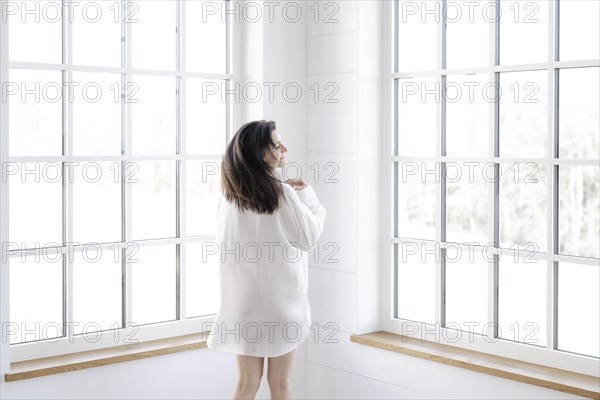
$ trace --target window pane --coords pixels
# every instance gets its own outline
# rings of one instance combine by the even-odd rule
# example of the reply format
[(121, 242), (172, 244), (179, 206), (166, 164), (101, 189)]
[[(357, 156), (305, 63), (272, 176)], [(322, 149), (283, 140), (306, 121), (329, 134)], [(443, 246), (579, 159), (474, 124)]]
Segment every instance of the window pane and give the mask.
[(10, 155), (15, 156), (54, 156), (62, 154), (62, 77), (61, 71), (43, 71), (20, 69), (9, 69), (9, 83), (5, 83), (6, 97), (9, 103), (9, 131)]
[(500, 157), (519, 157), (523, 156), (540, 157), (545, 157), (547, 153), (547, 85), (548, 71), (530, 71), (526, 72), (513, 72), (500, 74), (500, 145)]
[(164, 154), (174, 154), (176, 149), (176, 81), (173, 77), (145, 76), (136, 76), (132, 84), (127, 86), (126, 101), (131, 101), (132, 115), (132, 131), (133, 153), (149, 155)]
[(6, 171), (11, 170), (11, 174), (7, 174), (10, 188), (9, 195), (9, 207), (10, 211), (9, 228), (9, 240), (20, 248), (31, 248), (49, 245), (54, 246), (62, 243), (62, 168), (61, 163), (15, 162), (6, 167)]
[(81, 243), (100, 242), (115, 242), (121, 240), (121, 182), (120, 177), (121, 163), (114, 161), (109, 162), (83, 162), (70, 167), (74, 175), (73, 182), (73, 241)]
[(546, 319), (547, 295), (547, 262), (542, 260), (527, 258), (520, 258), (509, 255), (502, 255), (499, 260), (499, 309), (498, 313), (499, 319), (499, 336), (504, 339), (540, 346), (546, 346), (547, 323)]
[(559, 156), (563, 158), (600, 158), (600, 122), (599, 118), (600, 102), (600, 68), (578, 68), (574, 69), (561, 69), (559, 73)]
[(123, 176), (124, 181), (132, 186), (132, 235), (135, 240), (174, 237), (176, 225), (175, 161), (142, 161), (127, 163)]
[(440, 86), (435, 78), (426, 78), (422, 79), (399, 79), (398, 110), (398, 137), (399, 144), (398, 156), (434, 156), (436, 145), (436, 130), (437, 106), (440, 100)]
[(547, 225), (547, 172), (544, 166), (533, 163), (500, 164), (501, 172), (499, 194), (500, 246), (505, 248), (518, 249), (529, 251), (546, 251)]
[(573, 166), (561, 165), (559, 169), (559, 253), (564, 254), (600, 258), (600, 168), (593, 166)]
[[(10, 259), (9, 283), (10, 291), (10, 320), (19, 331), (10, 336), (10, 344), (25, 342), (39, 341), (63, 336), (62, 328), (63, 324), (63, 292), (62, 256), (57, 252), (49, 250), (42, 252), (38, 259), (34, 254)], [(25, 330), (34, 331), (26, 334)]]
[(62, 60), (62, 7), (60, 1), (52, 0), (7, 2), (2, 5), (3, 11), (3, 19), (6, 14), (9, 27), (9, 60), (46, 63), (55, 63), (60, 64)]
[(454, 248), (449, 248), (446, 258), (446, 327), (491, 336), (491, 329), (487, 331), (485, 326), (488, 322), (488, 264), (480, 252), (476, 252), (474, 256), (470, 256), (467, 252), (475, 250), (461, 250)]
[(548, 62), (548, 0), (526, 1), (500, 1), (501, 14), (500, 19), (500, 64), (504, 65), (511, 64), (520, 64)]
[(446, 68), (458, 68), (487, 66), (489, 63), (489, 35), (490, 23), (493, 23), (495, 19), (493, 3), (489, 1), (481, 1), (476, 3), (467, 1), (465, 2), (447, 2), (444, 6), (446, 27)]
[(436, 70), (437, 34), (437, 23), (440, 17), (440, 3), (436, 1), (423, 2), (405, 1), (399, 1), (398, 38), (397, 48), (399, 72), (406, 71)]
[[(122, 281), (121, 250), (116, 247), (109, 249), (100, 249), (96, 246), (90, 245), (81, 252), (73, 252), (73, 306), (74, 334), (89, 333), (118, 328), (122, 325)], [(94, 339), (95, 335), (91, 335), (90, 340)]]
[(188, 154), (220, 154), (224, 152), (226, 145), (227, 113), (226, 114), (227, 106), (226, 99), (222, 95), (227, 91), (226, 81), (220, 80), (208, 80), (188, 78), (187, 83), (186, 105), (187, 109), (186, 118), (186, 150)]
[(73, 64), (115, 67), (121, 67), (121, 24), (122, 16), (130, 14), (129, 9), (133, 10), (130, 3), (125, 7), (126, 13), (118, 1), (98, 1), (82, 0), (72, 6), (72, 10), (76, 11), (71, 15), (73, 39)]
[(435, 204), (435, 191), (440, 178), (439, 169), (436, 163), (401, 162), (398, 166), (398, 233), (399, 237), (405, 237), (435, 240), (435, 217), (436, 213)]
[(121, 107), (120, 98), (122, 84), (120, 74), (113, 74), (73, 72), (73, 84), (70, 88), (73, 93), (73, 151), (75, 155), (121, 155)]
[(187, 204), (186, 213), (187, 217), (186, 232), (188, 236), (206, 234), (216, 234), (216, 220), (215, 216), (220, 189), (220, 161), (191, 160), (187, 162), (187, 166), (186, 175), (187, 179), (186, 200)]
[(136, 6), (127, 8), (128, 17), (131, 22), (132, 32), (132, 38), (130, 42), (132, 47), (132, 66), (136, 68), (149, 69), (176, 70), (176, 2), (169, 0), (154, 0), (150, 1), (131, 2)]
[(472, 75), (448, 76), (445, 87), (444, 98), (446, 102), (446, 155), (451, 156), (486, 156), (488, 152), (490, 118), (489, 117), (489, 105), (494, 99), (492, 90), (493, 86), (485, 74), (476, 74)]
[(132, 270), (132, 323), (138, 325), (175, 320), (176, 316), (176, 258), (175, 245), (165, 245), (163, 246), (141, 246), (135, 250), (131, 250), (126, 261), (131, 262)]
[(217, 313), (219, 304), (220, 292), (220, 285), (218, 273), (219, 259), (219, 254), (208, 251), (208, 249), (216, 248), (217, 244), (213, 242), (205, 243), (187, 243), (186, 248), (186, 309), (187, 317), (192, 317), (208, 315)]
[[(483, 245), (488, 244), (488, 217), (489, 211), (488, 188), (493, 180), (493, 164), (486, 164), (478, 162), (466, 163), (452, 163), (446, 163), (446, 187), (447, 193), (446, 230), (446, 240), (454, 242), (474, 242)], [(490, 173), (490, 178), (483, 174)]]
[(398, 318), (400, 318), (434, 324), (436, 320), (435, 312), (436, 290), (436, 256), (435, 249), (432, 245), (416, 242), (404, 242), (396, 245), (398, 250), (398, 306)]
[(578, 0), (561, 0), (559, 3), (560, 38), (559, 43), (560, 47), (559, 52), (561, 60), (596, 59), (600, 58), (600, 4), (598, 1)]
[[(198, 2), (200, 1), (186, 1), (186, 69), (189, 71), (219, 73), (226, 73), (226, 54), (227, 48), (226, 44), (227, 34), (226, 15), (224, 11), (226, 6), (224, 1)], [(228, 8), (234, 10), (233, 5)]]
[(600, 335), (600, 268), (596, 265), (585, 265), (566, 263), (559, 263), (558, 270), (558, 321), (557, 344), (558, 349), (588, 355), (595, 357), (600, 357), (600, 343), (598, 339)]

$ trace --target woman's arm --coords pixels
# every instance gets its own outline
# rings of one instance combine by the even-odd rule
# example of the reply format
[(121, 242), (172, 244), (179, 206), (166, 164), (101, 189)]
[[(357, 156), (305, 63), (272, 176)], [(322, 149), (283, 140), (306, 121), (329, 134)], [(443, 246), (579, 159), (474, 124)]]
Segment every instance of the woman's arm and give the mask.
[(289, 185), (284, 183), (284, 198), (281, 202), (279, 212), (280, 222), (284, 235), (289, 243), (294, 245), (304, 251), (310, 251), (312, 247), (316, 244), (322, 232), (327, 213), (325, 209), (318, 200), (313, 188), (309, 185), (305, 185), (302, 189), (296, 190)]

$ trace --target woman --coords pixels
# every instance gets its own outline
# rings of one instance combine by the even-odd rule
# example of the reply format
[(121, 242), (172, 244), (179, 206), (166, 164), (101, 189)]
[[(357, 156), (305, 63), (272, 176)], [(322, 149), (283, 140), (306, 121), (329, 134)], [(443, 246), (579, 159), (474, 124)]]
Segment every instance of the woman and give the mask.
[(321, 234), (326, 216), (326, 211), (318, 200), (313, 189), (300, 179), (282, 181), (276, 177), (276, 169), (284, 166), (287, 149), (276, 130), (275, 122), (262, 120), (250, 122), (242, 126), (231, 140), (223, 157), (221, 175), (221, 189), (224, 196), (219, 199), (217, 215), (217, 243), (220, 247), (220, 270), (221, 302), (217, 316), (206, 344), (210, 349), (237, 354), (238, 379), (233, 398), (255, 398), (263, 373), (264, 357), (268, 357), (268, 372), (267, 377), (272, 399), (291, 399), (291, 375), (296, 348), (306, 340), (310, 333), (311, 313), (307, 292), (308, 288), (307, 252), (313, 247)]

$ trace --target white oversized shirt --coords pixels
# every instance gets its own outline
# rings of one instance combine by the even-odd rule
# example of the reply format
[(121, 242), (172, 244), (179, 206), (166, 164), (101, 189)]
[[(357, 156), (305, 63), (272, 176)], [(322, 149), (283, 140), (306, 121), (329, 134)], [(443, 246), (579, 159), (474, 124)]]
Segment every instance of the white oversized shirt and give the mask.
[(249, 210), (241, 211), (221, 195), (218, 203), (216, 244), (219, 248), (218, 258), (220, 291), (220, 304), (218, 313), (207, 340), (207, 346), (215, 350), (230, 353), (263, 357), (276, 357), (292, 351), (308, 338), (311, 324), (311, 311), (308, 295), (308, 260), (307, 253), (316, 243), (322, 232), (327, 213), (310, 185), (298, 191), (283, 183), (283, 197), (279, 202), (279, 208), (271, 214), (259, 214)]

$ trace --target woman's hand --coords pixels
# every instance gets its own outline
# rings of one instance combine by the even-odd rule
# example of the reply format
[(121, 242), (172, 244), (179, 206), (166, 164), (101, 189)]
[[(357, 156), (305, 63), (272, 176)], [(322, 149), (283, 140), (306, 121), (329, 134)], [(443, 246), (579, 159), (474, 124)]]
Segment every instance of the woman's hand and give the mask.
[(289, 179), (283, 182), (286, 183), (296, 190), (300, 190), (306, 187), (307, 186), (305, 182), (301, 179)]

